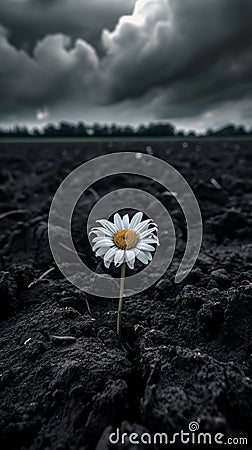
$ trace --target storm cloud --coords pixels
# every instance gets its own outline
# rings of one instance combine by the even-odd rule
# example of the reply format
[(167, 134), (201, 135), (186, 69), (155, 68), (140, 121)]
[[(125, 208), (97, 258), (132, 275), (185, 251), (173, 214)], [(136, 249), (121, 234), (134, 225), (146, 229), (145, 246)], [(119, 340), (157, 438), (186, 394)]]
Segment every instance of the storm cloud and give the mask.
[(131, 14), (136, 0), (127, 0), (123, 1), (113, 0), (73, 0), (1, 0), (0, 5), (0, 21), (2, 25), (9, 30), (9, 36), (10, 42), (18, 48), (22, 48), (30, 52), (38, 40), (42, 39), (48, 34), (62, 33), (71, 37), (72, 39), (81, 38), (95, 46), (99, 46), (100, 37), (101, 33), (104, 28), (113, 29), (121, 15)]
[(2, 27), (0, 33), (0, 119), (2, 123), (23, 122), (33, 124), (37, 121), (79, 120), (109, 122), (138, 123), (153, 120), (171, 120), (180, 127), (200, 129), (210, 126), (217, 126), (229, 121), (251, 124), (252, 96), (252, 32), (250, 20), (252, 16), (252, 0), (145, 0), (129, 1), (109, 0), (104, 7), (103, 1), (56, 0), (2, 0), (0, 6), (0, 19)]

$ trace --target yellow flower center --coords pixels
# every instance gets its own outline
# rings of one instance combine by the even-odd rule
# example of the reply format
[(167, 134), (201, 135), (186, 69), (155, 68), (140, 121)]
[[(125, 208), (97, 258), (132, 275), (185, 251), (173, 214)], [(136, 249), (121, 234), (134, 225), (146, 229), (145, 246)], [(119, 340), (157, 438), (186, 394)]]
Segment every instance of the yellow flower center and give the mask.
[(136, 245), (138, 241), (138, 237), (136, 233), (132, 230), (124, 230), (117, 232), (114, 236), (114, 242), (116, 246), (122, 249), (132, 249)]

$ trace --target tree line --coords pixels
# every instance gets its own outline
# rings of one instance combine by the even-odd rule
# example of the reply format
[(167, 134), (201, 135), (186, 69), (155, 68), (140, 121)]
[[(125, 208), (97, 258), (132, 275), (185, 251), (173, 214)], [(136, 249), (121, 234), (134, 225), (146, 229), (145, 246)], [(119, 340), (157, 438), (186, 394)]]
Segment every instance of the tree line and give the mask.
[(177, 129), (170, 123), (151, 123), (147, 125), (141, 125), (136, 128), (128, 125), (119, 125), (115, 124), (109, 125), (96, 124), (90, 125), (80, 122), (76, 124), (68, 122), (61, 122), (58, 124), (49, 124), (42, 128), (34, 128), (30, 129), (25, 126), (14, 126), (8, 129), (0, 128), (0, 137), (12, 137), (16, 138), (23, 137), (33, 137), (46, 138), (61, 137), (72, 138), (99, 137), (103, 138), (118, 137), (192, 137), (206, 137), (210, 136), (223, 137), (233, 137), (252, 136), (252, 128), (249, 132), (242, 126), (230, 124), (216, 130), (208, 129), (203, 134), (198, 134), (193, 131), (188, 132), (175, 130)]

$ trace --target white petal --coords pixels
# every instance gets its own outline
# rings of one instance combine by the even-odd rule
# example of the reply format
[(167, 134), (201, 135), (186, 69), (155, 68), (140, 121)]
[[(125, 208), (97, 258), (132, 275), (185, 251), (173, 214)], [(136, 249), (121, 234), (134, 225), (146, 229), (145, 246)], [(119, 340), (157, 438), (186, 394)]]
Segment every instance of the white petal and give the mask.
[(117, 250), (114, 257), (114, 263), (116, 267), (120, 266), (123, 263), (124, 259), (124, 250), (122, 250), (117, 248)]
[(97, 229), (93, 228), (93, 230), (92, 228), (88, 235), (89, 236), (94, 233), (95, 234), (99, 233), (98, 232)]
[(103, 239), (100, 241), (95, 243), (95, 245), (93, 247), (93, 251), (94, 251), (100, 247), (110, 247), (114, 246), (114, 242), (111, 240), (112, 241), (104, 239)]
[(146, 238), (142, 240), (139, 241), (139, 243), (143, 243), (150, 244), (155, 243), (153, 244), (158, 244), (158, 240), (156, 237), (156, 240), (153, 236), (153, 238)]
[(104, 261), (105, 267), (107, 267), (108, 268), (110, 264), (113, 260), (114, 256), (117, 251), (117, 247), (116, 246), (112, 248), (108, 249), (104, 257)]
[(136, 258), (144, 264), (148, 264), (148, 258), (145, 252), (143, 251), (141, 251), (136, 254)]
[(114, 235), (115, 234), (111, 231), (105, 228), (101, 227), (95, 227), (94, 229), (93, 227), (89, 234), (90, 236), (93, 232), (94, 233), (98, 236), (106, 236), (113, 237)]
[(131, 259), (131, 261), (128, 261), (127, 264), (130, 269), (134, 269), (134, 263)]
[(109, 243), (114, 242), (113, 239), (112, 239), (109, 237), (96, 237), (92, 239), (92, 245), (97, 244), (95, 243), (100, 243), (98, 244), (105, 242), (105, 245), (103, 246), (106, 246), (108, 242)]
[(155, 228), (151, 228), (147, 230), (139, 232), (140, 237), (143, 238), (154, 232), (158, 231), (157, 227), (153, 227)]
[(132, 250), (126, 250), (125, 253), (125, 260), (128, 266), (132, 269), (134, 268), (135, 258), (135, 252)]
[[(117, 247), (116, 246), (108, 250), (104, 257), (104, 264), (106, 268), (109, 268), (111, 263), (112, 263), (114, 256), (115, 252), (117, 251)], [(108, 253), (109, 252), (111, 253)]]
[[(149, 226), (157, 227), (157, 224), (152, 221), (151, 219), (148, 219), (142, 222), (135, 227), (135, 231), (137, 232), (141, 231), (142, 232), (147, 230)], [(143, 228), (142, 225), (142, 224), (144, 224)]]
[(102, 256), (107, 252), (108, 248), (106, 247), (101, 247), (96, 251), (95, 256)]
[[(108, 232), (106, 233), (104, 228), (104, 231), (97, 231), (93, 230), (95, 231), (91, 232), (96, 234), (96, 237), (105, 237), (105, 236), (109, 237), (113, 237), (113, 235), (109, 230), (105, 230)], [(106, 234), (109, 233), (111, 234)]]
[(148, 258), (149, 261), (153, 260), (152, 259), (152, 254), (148, 251), (145, 252), (145, 253)]
[(123, 230), (124, 226), (123, 227), (123, 222), (119, 214), (117, 212), (114, 216), (114, 226), (115, 226), (117, 231), (119, 231)]
[(104, 264), (107, 269), (109, 268), (112, 261), (110, 260), (106, 260), (108, 261), (104, 261)]
[(153, 221), (150, 219), (146, 219), (148, 220), (145, 220), (141, 222), (136, 226), (135, 225), (134, 231), (139, 232), (140, 232), (145, 229), (147, 228), (147, 226)]
[(125, 215), (124, 215), (122, 219), (125, 231), (126, 230), (130, 229), (129, 228), (129, 215), (127, 214)]
[(98, 237), (94, 237), (92, 240), (92, 242), (100, 242), (104, 240), (108, 241), (113, 242), (113, 239), (111, 237), (105, 236), (96, 236)]
[(154, 235), (156, 234), (151, 234), (151, 235), (146, 237), (141, 241), (146, 242), (148, 241), (146, 240), (153, 239), (154, 239), (154, 240), (156, 244), (157, 245), (159, 246), (160, 244), (158, 236)]
[(129, 225), (129, 228), (132, 229), (136, 227), (141, 221), (143, 216), (143, 213), (141, 212), (139, 212), (135, 214), (132, 219)]
[(101, 224), (104, 227), (114, 233), (116, 233), (116, 229), (113, 223), (105, 219), (101, 219), (96, 221)]
[(150, 251), (154, 251), (155, 249), (155, 247), (151, 246), (153, 245), (147, 244), (144, 242), (138, 242), (137, 246), (136, 244), (136, 249)]

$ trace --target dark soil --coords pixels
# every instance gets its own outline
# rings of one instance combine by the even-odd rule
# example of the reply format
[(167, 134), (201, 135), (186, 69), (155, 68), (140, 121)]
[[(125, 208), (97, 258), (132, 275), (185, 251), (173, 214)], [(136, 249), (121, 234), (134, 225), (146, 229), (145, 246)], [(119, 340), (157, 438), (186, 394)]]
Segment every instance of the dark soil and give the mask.
[[(252, 213), (251, 142), (190, 142), (154, 143), (149, 146), (143, 143), (0, 144), (0, 214), (17, 209), (21, 211), (0, 219), (0, 338), (1, 350), (0, 373), (0, 449), (5, 450), (90, 450), (161, 448), (161, 446), (139, 444), (109, 445), (108, 435), (118, 427), (122, 433), (146, 433), (165, 432), (171, 434), (182, 429), (186, 432), (191, 421), (198, 421), (201, 432), (223, 433), (225, 437), (248, 437), (252, 424), (252, 341), (251, 300), (252, 286), (251, 235)], [(123, 315), (123, 335), (122, 346), (117, 340), (115, 330), (117, 301), (92, 297), (79, 291), (64, 279), (56, 268), (41, 280), (29, 287), (30, 283), (54, 266), (47, 239), (47, 217), (52, 197), (60, 183), (71, 170), (92, 157), (110, 152), (128, 150), (152, 153), (174, 165), (190, 183), (200, 203), (204, 224), (204, 235), (202, 249), (195, 267), (182, 284), (175, 285), (173, 265), (156, 285), (133, 298), (126, 298)], [(182, 244), (186, 238), (183, 216), (176, 201), (171, 200), (167, 203)], [(99, 196), (128, 184), (127, 175), (111, 178), (109, 183), (98, 183), (95, 189)], [(142, 179), (135, 179), (131, 184), (148, 190), (163, 202), (167, 201), (160, 186)], [(80, 250), (98, 270), (102, 262), (94, 259), (88, 246), (79, 240)], [(95, 202), (94, 191), (88, 191), (85, 198), (86, 215)], [(181, 261), (183, 245), (178, 245), (174, 263)], [(78, 211), (74, 218), (74, 233), (78, 242)], [(233, 448), (250, 448), (237, 445)], [(88, 312), (88, 301), (92, 316)]]

